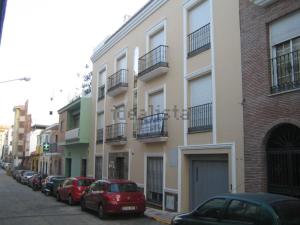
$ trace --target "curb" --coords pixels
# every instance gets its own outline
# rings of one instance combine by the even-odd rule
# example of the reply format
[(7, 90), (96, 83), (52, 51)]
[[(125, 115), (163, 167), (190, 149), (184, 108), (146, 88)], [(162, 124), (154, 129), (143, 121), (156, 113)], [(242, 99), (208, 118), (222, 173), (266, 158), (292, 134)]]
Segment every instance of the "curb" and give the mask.
[(155, 220), (161, 223), (170, 225), (171, 224), (171, 220), (165, 220), (159, 217), (147, 215), (145, 214), (147, 217)]

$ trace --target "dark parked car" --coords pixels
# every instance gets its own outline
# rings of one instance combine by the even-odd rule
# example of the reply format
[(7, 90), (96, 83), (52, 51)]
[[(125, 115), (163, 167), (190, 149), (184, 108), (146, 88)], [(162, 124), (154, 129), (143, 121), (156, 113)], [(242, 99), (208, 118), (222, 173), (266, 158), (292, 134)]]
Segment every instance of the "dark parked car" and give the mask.
[(268, 193), (243, 193), (239, 194), (228, 194), (216, 196), (203, 203), (192, 212), (176, 216), (172, 219), (172, 225), (208, 225), (206, 224), (215, 225), (226, 225), (224, 224), (233, 225), (300, 225), (300, 200), (296, 198)]
[[(53, 193), (54, 182), (55, 183), (59, 183), (59, 181), (62, 181), (63, 182), (66, 178), (62, 176), (48, 176), (45, 180), (45, 184), (44, 182), (41, 189), (41, 193), (42, 192), (47, 195), (52, 195)], [(60, 183), (61, 185), (61, 182)]]
[(92, 178), (82, 177), (70, 177), (72, 178), (67, 178), (64, 182), (57, 190), (56, 196), (58, 201), (68, 201), (68, 204), (71, 205), (76, 204), (74, 203), (80, 202), (81, 196), (84, 191), (96, 180)]
[(107, 214), (117, 214), (130, 213), (143, 214), (145, 210), (145, 198), (143, 193), (139, 191), (137, 186), (134, 182), (126, 180), (100, 180), (95, 182), (86, 190), (82, 196), (81, 202), (81, 206), (82, 210), (89, 209), (96, 211), (101, 219), (105, 218)]

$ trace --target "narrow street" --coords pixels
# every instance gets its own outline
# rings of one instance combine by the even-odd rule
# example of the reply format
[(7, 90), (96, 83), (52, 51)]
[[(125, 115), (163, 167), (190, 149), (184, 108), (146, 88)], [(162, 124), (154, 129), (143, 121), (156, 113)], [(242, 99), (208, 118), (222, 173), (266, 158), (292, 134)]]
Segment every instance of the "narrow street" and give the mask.
[(4, 170), (0, 169), (0, 225), (60, 225), (60, 224), (67, 225), (92, 225), (107, 224), (112, 225), (125, 224), (123, 225), (130, 224), (134, 225), (140, 224), (159, 225), (160, 223), (145, 217), (139, 217), (139, 218), (131, 216), (113, 216), (104, 221), (100, 220), (95, 213), (89, 212), (82, 212), (79, 206), (73, 206), (71, 207), (64, 203), (57, 202), (55, 198), (46, 196), (40, 192), (34, 192), (28, 187), (18, 183), (11, 177), (7, 176)]

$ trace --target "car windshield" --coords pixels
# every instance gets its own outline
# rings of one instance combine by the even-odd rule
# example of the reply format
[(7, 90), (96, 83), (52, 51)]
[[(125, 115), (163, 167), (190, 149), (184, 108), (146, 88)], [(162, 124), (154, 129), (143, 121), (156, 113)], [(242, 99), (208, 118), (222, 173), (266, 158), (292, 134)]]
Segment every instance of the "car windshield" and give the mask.
[(95, 180), (89, 179), (81, 179), (83, 180), (78, 180), (78, 186), (90, 186), (94, 181)]
[(138, 189), (136, 184), (134, 183), (120, 183), (122, 184), (112, 183), (114, 184), (110, 184), (109, 188), (109, 192), (115, 192), (113, 193), (118, 192), (138, 192)]
[(300, 201), (294, 200), (291, 200), (287, 201), (283, 201), (277, 202), (272, 204), (272, 206), (278, 215), (280, 219), (282, 225), (299, 225), (300, 223)]
[(35, 173), (33, 172), (27, 172), (23, 174), (26, 176), (31, 176)]

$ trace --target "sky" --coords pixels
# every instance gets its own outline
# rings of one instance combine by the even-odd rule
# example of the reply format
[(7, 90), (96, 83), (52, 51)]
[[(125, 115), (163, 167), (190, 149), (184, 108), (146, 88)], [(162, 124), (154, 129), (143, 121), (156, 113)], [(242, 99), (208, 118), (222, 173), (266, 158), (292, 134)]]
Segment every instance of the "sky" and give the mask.
[[(22, 105), (29, 100), (29, 112), (32, 116), (32, 124), (43, 124), (48, 125), (58, 122), (57, 110), (67, 104), (77, 94), (81, 92), (82, 76), (92, 70), (91, 56), (95, 47), (104, 39), (115, 32), (124, 22), (124, 15), (134, 15), (148, 0), (67, 0), (8, 0), (0, 50), (0, 125), (13, 125), (14, 114), (13, 109), (15, 105)], [(20, 78), (23, 77), (31, 77), (30, 81), (16, 81), (1, 83), (3, 81)], [(53, 115), (49, 115), (49, 111), (54, 111)]]

